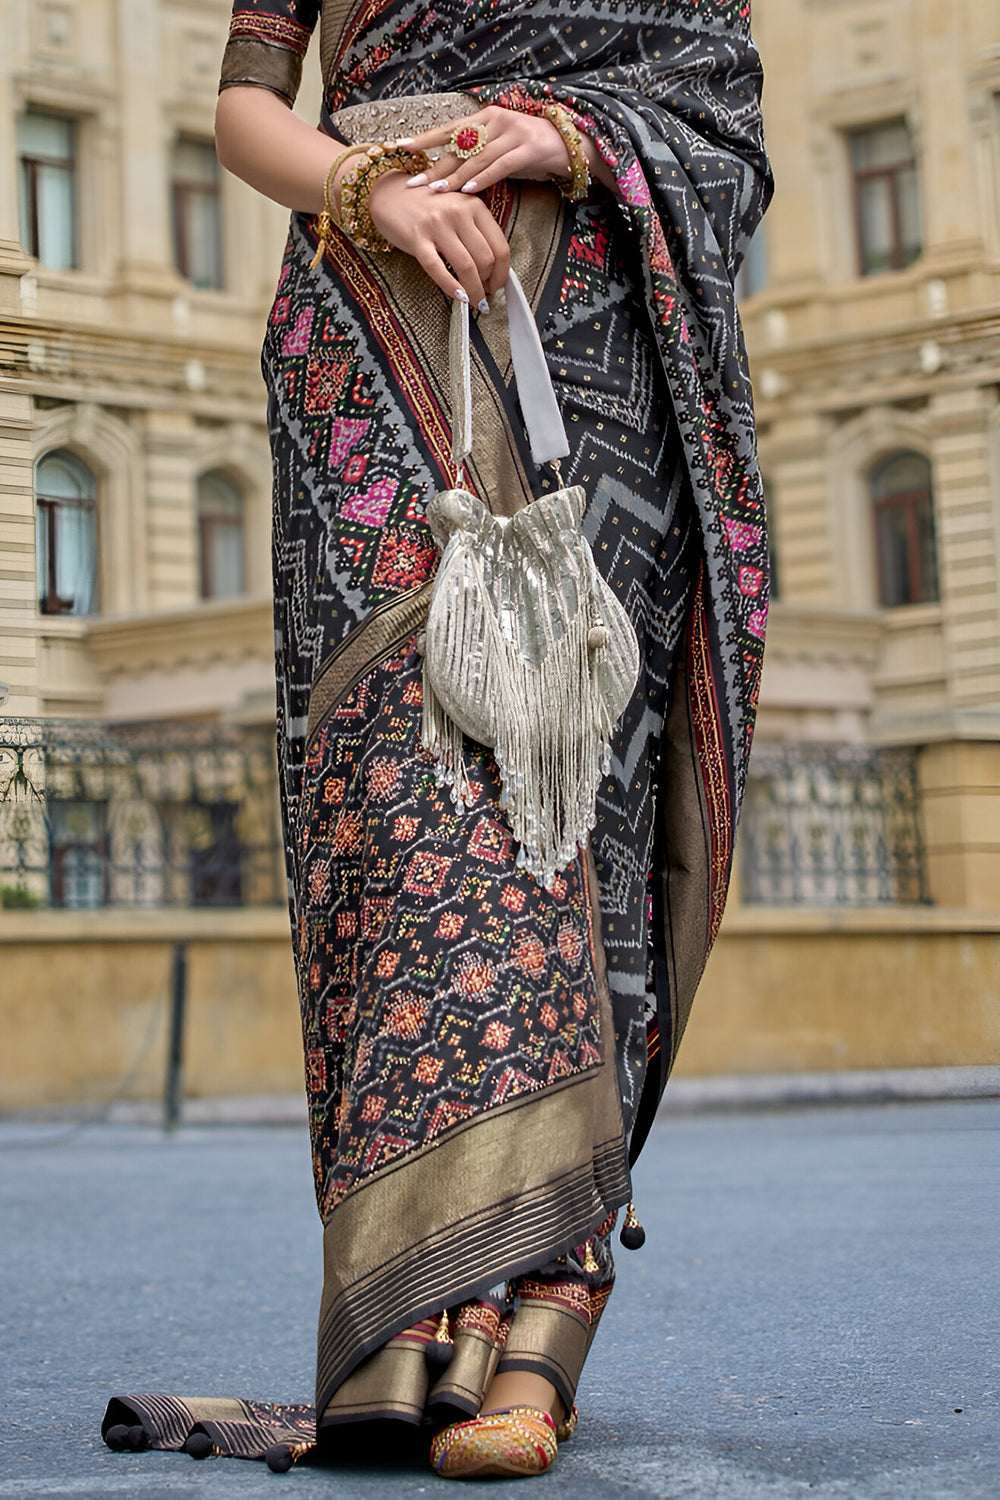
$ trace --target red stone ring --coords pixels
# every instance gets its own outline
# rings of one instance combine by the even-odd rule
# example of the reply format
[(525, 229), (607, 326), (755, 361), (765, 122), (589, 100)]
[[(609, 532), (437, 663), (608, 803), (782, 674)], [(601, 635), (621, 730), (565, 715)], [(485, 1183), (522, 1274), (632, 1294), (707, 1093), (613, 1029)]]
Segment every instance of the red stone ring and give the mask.
[(463, 160), (473, 157), (483, 150), (489, 135), (486, 124), (475, 122), (454, 128), (450, 137), (449, 144), (454, 155)]

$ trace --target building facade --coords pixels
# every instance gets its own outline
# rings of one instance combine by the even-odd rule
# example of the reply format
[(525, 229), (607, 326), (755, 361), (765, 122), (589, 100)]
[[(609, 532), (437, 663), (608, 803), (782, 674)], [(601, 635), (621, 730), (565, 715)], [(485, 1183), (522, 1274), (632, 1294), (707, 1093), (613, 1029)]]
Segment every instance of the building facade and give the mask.
[(257, 355), (288, 218), (216, 167), (212, 115), (230, 6), (218, 0), (3, 0), (0, 94), (0, 316), (2, 320), (3, 525), (2, 654), (8, 713), (129, 718), (219, 715), (270, 702), (269, 550), (270, 474)]
[[(756, 390), (776, 570), (759, 728), (736, 890), (680, 1062), (691, 1072), (1000, 1061), (1000, 2), (992, 0), (756, 0), (753, 25), (766, 68), (765, 113), (778, 190), (739, 285)], [(9, 716), (87, 722), (267, 728), (273, 716), (269, 567), (269, 463), (257, 356), (288, 217), (216, 168), (211, 142), (217, 77), (230, 5), (219, 0), (0, 0), (0, 668)], [(67, 809), (51, 806), (31, 881), (6, 862), (1, 884), (47, 910), (0, 913), (10, 973), (50, 972), (53, 995), (80, 975), (74, 943), (103, 944), (88, 972), (93, 1004), (123, 1040), (107, 1076), (127, 1064), (130, 1032), (109, 998), (125, 973), (159, 973), (178, 934), (202, 944), (205, 1016), (236, 969), (254, 993), (258, 1035), (243, 1071), (230, 1050), (224, 1087), (252, 1092), (298, 1073), (284, 917), (277, 906), (248, 921), (260, 880), (219, 888), (204, 849), (221, 849), (250, 814), (219, 782), (200, 792), (201, 857), (183, 852), (191, 890), (214, 892), (218, 911), (163, 911), (148, 894), (123, 914), (108, 882), (57, 826)], [(131, 873), (133, 890), (161, 892), (181, 878), (148, 837), (148, 864)], [(309, 68), (298, 111), (316, 119), (318, 67)], [(40, 1090), (26, 1036), (19, 1103)], [(259, 1017), (283, 1014), (280, 1043)], [(104, 1077), (95, 1061), (87, 1088), (99, 1097)]]
[(778, 580), (762, 697), (761, 736), (801, 741), (819, 738), (918, 748), (929, 897), (939, 905), (1000, 911), (1000, 242), (1000, 5), (990, 0), (756, 0), (754, 29), (766, 64), (766, 116), (778, 189), (757, 250), (757, 279), (743, 303), (753, 364)]

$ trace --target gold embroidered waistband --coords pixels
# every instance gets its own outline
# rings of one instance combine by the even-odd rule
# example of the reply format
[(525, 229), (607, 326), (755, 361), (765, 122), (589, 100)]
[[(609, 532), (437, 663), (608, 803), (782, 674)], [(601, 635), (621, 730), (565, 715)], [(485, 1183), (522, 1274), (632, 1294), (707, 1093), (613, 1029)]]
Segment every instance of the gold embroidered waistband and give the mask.
[(381, 100), (374, 100), (346, 107), (327, 116), (339, 134), (349, 141), (386, 140), (427, 130), (474, 111), (478, 102), (465, 93), (450, 92)]

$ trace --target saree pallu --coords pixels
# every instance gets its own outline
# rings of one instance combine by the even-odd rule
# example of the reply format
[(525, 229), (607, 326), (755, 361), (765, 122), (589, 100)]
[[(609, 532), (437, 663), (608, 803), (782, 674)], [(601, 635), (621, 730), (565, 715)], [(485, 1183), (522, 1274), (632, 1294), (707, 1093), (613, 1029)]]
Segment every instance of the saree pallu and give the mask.
[[(274, 462), (274, 559), (279, 765), (317, 1197), (324, 1224), (324, 1288), (318, 1339), (316, 1413), (322, 1433), (361, 1417), (394, 1416), (413, 1422), (475, 1411), (496, 1368), (545, 1372), (568, 1404), (614, 1275), (608, 1235), (659, 1102), (723, 908), (756, 705), (767, 598), (767, 551), (747, 366), (733, 293), (734, 274), (771, 191), (759, 116), (760, 71), (740, 0), (447, 0), (428, 8), (396, 0), (237, 0), (222, 85), (255, 84), (293, 100), (310, 31), (320, 21), (326, 128), (343, 139), (396, 138), (487, 103), (532, 111), (560, 101), (612, 167), (619, 191), (569, 205), (548, 185), (504, 183), (486, 194), (534, 311), (572, 449), (561, 482), (587, 489), (585, 529), (599, 567), (634, 620), (643, 656), (639, 684), (615, 734), (611, 769), (599, 786), (592, 841), (546, 891), (519, 867), (492, 753), (465, 741), (473, 803), (456, 809), (420, 745), (421, 662), (417, 646), (438, 556), (424, 519), (428, 499), (451, 484), (447, 301), (406, 255), (368, 256), (338, 234), (317, 268), (311, 221), (295, 214), (262, 352)], [(554, 484), (530, 463), (498, 297), (492, 314), (472, 320), (475, 441), (467, 482), (497, 512), (509, 515)], [(446, 1309), (454, 1336), (452, 1365), (433, 1381), (421, 1354)]]

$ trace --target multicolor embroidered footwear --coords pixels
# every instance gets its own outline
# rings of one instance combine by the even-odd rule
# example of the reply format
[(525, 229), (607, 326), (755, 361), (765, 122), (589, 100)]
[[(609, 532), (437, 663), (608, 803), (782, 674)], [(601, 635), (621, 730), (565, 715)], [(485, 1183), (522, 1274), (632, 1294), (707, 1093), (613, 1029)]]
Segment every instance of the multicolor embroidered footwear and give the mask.
[(560, 1444), (569, 1439), (577, 1427), (579, 1419), (579, 1412), (575, 1403), (568, 1414), (556, 1424), (556, 1435), (557, 1443)]
[(549, 1414), (535, 1408), (517, 1406), (446, 1427), (432, 1442), (430, 1454), (432, 1469), (442, 1477), (460, 1479), (495, 1477), (531, 1477), (545, 1473), (557, 1455), (556, 1425)]

